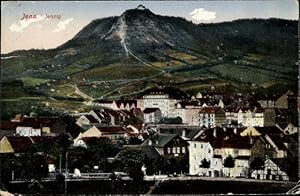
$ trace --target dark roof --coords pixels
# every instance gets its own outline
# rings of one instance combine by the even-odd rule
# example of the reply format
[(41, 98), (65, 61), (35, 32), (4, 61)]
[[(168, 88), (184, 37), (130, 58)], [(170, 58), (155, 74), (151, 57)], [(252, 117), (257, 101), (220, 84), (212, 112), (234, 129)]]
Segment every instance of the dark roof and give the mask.
[(0, 140), (5, 136), (13, 136), (16, 132), (17, 131), (11, 130), (1, 130), (0, 133)]
[(83, 140), (86, 145), (88, 146), (98, 141), (102, 141), (107, 144), (110, 144), (111, 142), (111, 140), (107, 137), (84, 137), (80, 139)]
[(107, 134), (122, 134), (127, 132), (127, 131), (124, 127), (116, 126), (106, 126), (108, 127), (101, 126), (97, 126), (97, 130), (98, 128), (104, 135)]
[(184, 109), (186, 106), (201, 106), (201, 102), (199, 101), (181, 101), (177, 103), (176, 102), (176, 107), (179, 103)]
[(14, 150), (15, 154), (16, 153), (24, 152), (27, 149), (33, 144), (33, 140), (29, 137), (15, 136), (7, 136), (7, 138), (9, 142)]
[(156, 112), (156, 111), (161, 109), (157, 108), (145, 108), (143, 111), (144, 114), (148, 114)]
[(278, 135), (282, 135), (283, 133), (278, 127), (274, 126), (270, 126), (268, 127), (254, 127), (257, 131), (263, 135), (267, 135), (265, 134), (271, 135), (269, 134), (275, 135), (273, 134)]
[(124, 145), (123, 148), (133, 148), (138, 149), (142, 151), (144, 156), (146, 156), (150, 159), (155, 159), (159, 157), (160, 155), (158, 151), (156, 150), (154, 146), (150, 146), (136, 145)]
[(20, 122), (3, 121), (0, 123), (0, 129), (1, 131), (6, 130), (13, 130), (15, 131), (17, 127), (20, 123)]
[(223, 110), (219, 107), (205, 107), (201, 109), (199, 113), (215, 113), (221, 110)]
[(243, 137), (238, 134), (243, 130), (241, 129), (237, 129), (235, 134), (233, 128), (225, 128), (217, 127), (215, 128), (208, 129), (200, 131), (202, 132), (195, 140), (195, 141), (199, 141), (208, 142), (215, 148), (233, 148), (246, 149), (250, 149), (251, 147), (259, 137)]
[(167, 144), (177, 136), (179, 135), (175, 134), (166, 134), (158, 133), (150, 137), (141, 144), (144, 146), (148, 146), (149, 144), (149, 140), (152, 140), (152, 146), (160, 147), (164, 147)]
[(185, 132), (185, 137), (191, 139), (192, 139), (199, 133), (200, 129), (198, 128), (193, 128), (195, 129), (191, 128), (160, 128), (160, 132), (162, 133), (169, 134), (175, 134), (183, 136), (182, 135), (184, 130)]
[(91, 123), (99, 123), (94, 117), (94, 116), (87, 114), (88, 115), (84, 115), (90, 122)]
[(245, 160), (249, 160), (250, 156), (236, 156), (235, 159)]
[(105, 104), (109, 103), (113, 103), (113, 101), (109, 100), (94, 100), (93, 102), (98, 103), (102, 104), (101, 103)]
[(169, 98), (179, 100), (189, 99), (189, 95), (182, 91), (181, 89), (169, 86), (157, 86), (159, 87), (154, 87), (143, 92), (142, 95), (142, 96), (147, 95), (169, 95)]

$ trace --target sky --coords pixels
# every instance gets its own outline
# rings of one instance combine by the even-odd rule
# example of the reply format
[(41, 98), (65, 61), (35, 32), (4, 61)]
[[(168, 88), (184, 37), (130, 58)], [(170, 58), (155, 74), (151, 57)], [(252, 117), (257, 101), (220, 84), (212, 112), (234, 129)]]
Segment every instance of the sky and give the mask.
[(182, 17), (195, 23), (213, 23), (226, 21), (230, 21), (243, 18), (278, 18), (298, 20), (299, 16), (298, 0), (267, 0), (245, 1), (241, 0), (229, 1), (221, 1), (72, 1), (28, 1), (24, 2), (20, 1), (1, 1), (1, 54), (23, 49), (45, 49), (54, 48), (64, 43), (77, 34), (80, 30), (94, 19), (121, 15), (125, 10), (136, 8), (140, 3), (149, 9), (155, 14)]

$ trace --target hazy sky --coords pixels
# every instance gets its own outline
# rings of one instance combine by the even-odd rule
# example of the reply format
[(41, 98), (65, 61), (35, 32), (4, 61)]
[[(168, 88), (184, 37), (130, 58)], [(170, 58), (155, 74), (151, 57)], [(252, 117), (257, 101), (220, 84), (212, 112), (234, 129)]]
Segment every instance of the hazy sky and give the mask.
[[(215, 22), (230, 21), (241, 18), (270, 18), (272, 17), (297, 20), (299, 15), (299, 11), (297, 0), (274, 0), (252, 1), (239, 1), (90, 1), (76, 1), (72, 2), (56, 1), (47, 2), (43, 1), (37, 2), (32, 1), (22, 2), (23, 1), (5, 2), (1, 1), (1, 53), (5, 53), (20, 49), (29, 49), (33, 48), (44, 49), (53, 48), (58, 46), (70, 39), (92, 20), (94, 19), (112, 16), (119, 16), (127, 9), (131, 9), (136, 7), (141, 3), (156, 14), (183, 17), (196, 23), (208, 23)], [(24, 14), (29, 16), (22, 20)], [(33, 18), (29, 18), (31, 14)]]

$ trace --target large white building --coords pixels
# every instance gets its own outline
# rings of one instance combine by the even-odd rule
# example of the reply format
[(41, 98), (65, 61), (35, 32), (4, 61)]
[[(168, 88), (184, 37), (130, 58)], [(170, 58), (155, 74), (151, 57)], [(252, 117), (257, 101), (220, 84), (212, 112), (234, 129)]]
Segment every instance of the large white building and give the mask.
[(157, 108), (161, 109), (162, 117), (176, 117), (175, 104), (180, 101), (182, 100), (186, 100), (189, 98), (188, 95), (179, 89), (172, 87), (161, 86), (159, 87), (155, 87), (145, 91), (141, 97), (141, 98), (137, 100), (137, 107), (141, 109), (142, 111), (146, 108)]
[(180, 117), (182, 119), (182, 123), (190, 125), (199, 125), (199, 113), (202, 107), (200, 102), (196, 101), (190, 101), (188, 102), (180, 102), (176, 103), (176, 108), (175, 110), (176, 116)]
[(224, 110), (219, 107), (205, 107), (201, 109), (199, 113), (199, 126), (204, 126), (208, 128), (212, 127), (221, 126), (225, 123), (225, 114)]
[(263, 127), (265, 119), (264, 118), (264, 111), (263, 109), (259, 109), (255, 107), (253, 108), (226, 108), (225, 110), (226, 122), (230, 124), (231, 124), (234, 122), (235, 122), (239, 125), (241, 125), (247, 127)]

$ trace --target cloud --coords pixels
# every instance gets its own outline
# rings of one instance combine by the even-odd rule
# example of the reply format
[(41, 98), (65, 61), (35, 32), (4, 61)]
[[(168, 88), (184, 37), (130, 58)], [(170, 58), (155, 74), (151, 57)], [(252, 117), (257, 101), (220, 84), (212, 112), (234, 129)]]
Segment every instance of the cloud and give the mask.
[(57, 28), (52, 31), (54, 32), (58, 32), (62, 31), (66, 28), (66, 24), (67, 26), (72, 20), (73, 22), (73, 18), (68, 18), (70, 19), (67, 19), (58, 23), (57, 26)]
[(23, 32), (23, 30), (30, 26), (33, 22), (34, 23), (38, 22), (44, 19), (45, 17), (41, 15), (36, 15), (36, 18), (27, 19), (23, 19), (18, 22), (13, 23), (9, 28), (11, 32)]
[(198, 22), (203, 21), (212, 20), (216, 18), (216, 12), (208, 11), (203, 8), (197, 8), (193, 10), (190, 14), (192, 18), (193, 21)]

